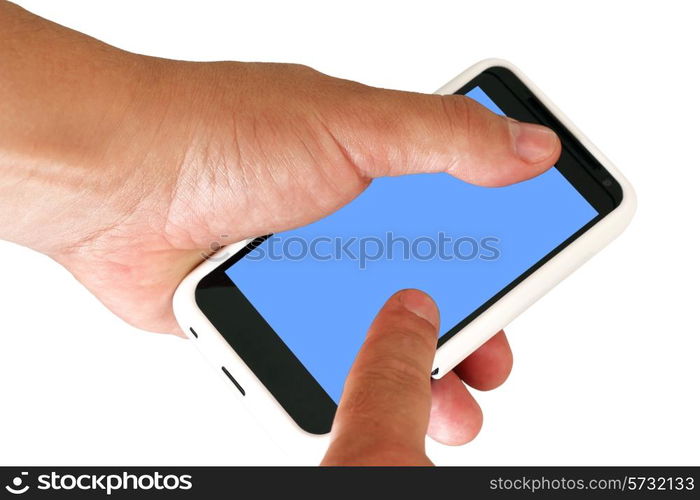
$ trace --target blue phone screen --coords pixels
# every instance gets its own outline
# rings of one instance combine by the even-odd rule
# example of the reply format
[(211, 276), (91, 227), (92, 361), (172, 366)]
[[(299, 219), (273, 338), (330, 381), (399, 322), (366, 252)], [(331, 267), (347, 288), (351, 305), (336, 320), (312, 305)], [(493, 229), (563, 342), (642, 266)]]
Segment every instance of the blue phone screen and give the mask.
[[(598, 211), (554, 168), (535, 178), (508, 187), (488, 188), (473, 186), (444, 174), (424, 174), (377, 179), (355, 200), (328, 217), (304, 227), (273, 235), (225, 272), (335, 402), (339, 401), (345, 379), (373, 318), (390, 295), (403, 288), (418, 288), (430, 294), (439, 305), (442, 336), (598, 215)], [(465, 94), (496, 113), (504, 114), (478, 86)]]

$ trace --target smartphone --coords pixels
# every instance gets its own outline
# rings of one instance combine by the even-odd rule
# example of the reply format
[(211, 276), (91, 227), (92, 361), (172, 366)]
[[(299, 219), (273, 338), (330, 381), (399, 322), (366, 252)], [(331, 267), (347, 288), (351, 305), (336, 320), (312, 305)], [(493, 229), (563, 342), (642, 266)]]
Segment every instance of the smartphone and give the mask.
[(535, 178), (508, 187), (488, 188), (473, 186), (444, 174), (426, 174), (377, 179), (356, 199), (332, 215), (305, 227), (227, 246), (198, 267), (180, 285), (173, 300), (178, 323), (214, 365), (234, 393), (280, 441), (328, 434), (347, 374), (375, 314), (390, 295), (403, 288), (418, 288), (430, 294), (439, 305), (442, 322), (432, 376), (440, 378), (622, 231), (635, 211), (635, 195), (627, 180), (517, 68), (505, 60), (486, 60), (475, 65), (441, 88), (437, 93), (465, 95), (496, 113), (550, 127), (560, 136), (562, 156), (553, 168)]

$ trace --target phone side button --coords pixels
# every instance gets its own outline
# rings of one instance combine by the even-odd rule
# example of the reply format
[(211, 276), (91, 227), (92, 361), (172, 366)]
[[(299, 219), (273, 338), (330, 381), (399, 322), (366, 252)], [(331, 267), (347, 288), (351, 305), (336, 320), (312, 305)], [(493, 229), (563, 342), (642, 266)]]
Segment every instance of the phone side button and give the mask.
[(198, 335), (195, 330), (191, 327), (190, 326), (189, 330), (195, 338), (196, 340), (198, 337)]
[(228, 378), (235, 386), (241, 393), (244, 397), (246, 395), (245, 391), (242, 387), (235, 379), (227, 369), (223, 366), (221, 368), (224, 373)]

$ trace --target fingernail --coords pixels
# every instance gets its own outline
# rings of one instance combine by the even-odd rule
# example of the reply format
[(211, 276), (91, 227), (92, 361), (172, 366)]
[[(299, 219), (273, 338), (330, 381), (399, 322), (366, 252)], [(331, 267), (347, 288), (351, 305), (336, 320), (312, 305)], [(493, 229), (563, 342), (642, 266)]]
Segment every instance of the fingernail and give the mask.
[(554, 132), (550, 129), (540, 125), (527, 123), (509, 119), (509, 126), (513, 138), (516, 154), (524, 161), (530, 163), (537, 163), (551, 156), (557, 145), (558, 138)]
[(426, 320), (437, 330), (439, 326), (439, 312), (437, 307), (433, 300), (426, 294), (418, 290), (409, 289), (401, 292), (400, 297), (400, 301), (405, 309)]

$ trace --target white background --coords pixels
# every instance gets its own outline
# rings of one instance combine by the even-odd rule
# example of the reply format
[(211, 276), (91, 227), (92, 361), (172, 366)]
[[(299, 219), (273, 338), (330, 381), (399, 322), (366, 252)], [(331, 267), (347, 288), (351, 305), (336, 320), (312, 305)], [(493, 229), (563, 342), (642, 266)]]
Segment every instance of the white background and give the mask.
[[(699, 464), (700, 446), (698, 287), (700, 280), (699, 208), (700, 82), (697, 59), (700, 37), (693, 2), (663, 2), (659, 9), (642, 2), (551, 2), (529, 1), (493, 2), (332, 2), (98, 1), (20, 1), (34, 12), (128, 50), (166, 57), (199, 60), (257, 60), (305, 63), (327, 73), (379, 86), (431, 92), (480, 58), (499, 56), (517, 63), (627, 175), (639, 193), (639, 211), (626, 233), (514, 322), (508, 330), (516, 358), (511, 380), (495, 392), (478, 394), (486, 420), (481, 435), (467, 447), (449, 448), (429, 442), (429, 453), (438, 464)], [(0, 243), (0, 302), (3, 306), (0, 345), (0, 464), (273, 464), (287, 461), (248, 415), (239, 409), (224, 384), (188, 341), (134, 330), (110, 314), (62, 268), (45, 257), (9, 243)]]

